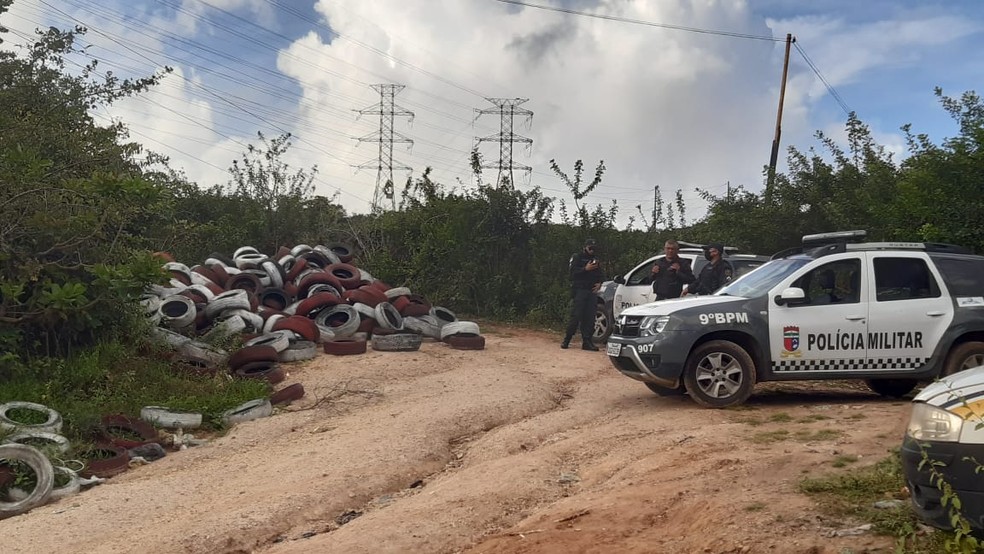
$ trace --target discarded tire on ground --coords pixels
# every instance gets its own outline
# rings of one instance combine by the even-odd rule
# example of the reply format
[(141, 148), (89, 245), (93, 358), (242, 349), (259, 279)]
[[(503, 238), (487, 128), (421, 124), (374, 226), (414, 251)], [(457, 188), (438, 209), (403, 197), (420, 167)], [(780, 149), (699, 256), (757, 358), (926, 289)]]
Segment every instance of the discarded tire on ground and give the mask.
[(265, 417), (272, 415), (273, 409), (270, 400), (264, 398), (249, 401), (241, 405), (226, 411), (222, 415), (222, 421), (227, 425), (231, 425)]
[(312, 359), (318, 356), (319, 352), (316, 342), (303, 340), (294, 342), (286, 349), (279, 353), (279, 361), (287, 363)]
[(263, 361), (272, 362), (277, 362), (279, 353), (275, 348), (267, 345), (257, 345), (242, 348), (231, 355), (228, 361), (228, 365), (233, 371), (246, 363)]
[(270, 397), (271, 404), (276, 405), (289, 403), (303, 397), (305, 393), (302, 383), (294, 383), (274, 393)]
[(290, 331), (297, 334), (305, 341), (316, 342), (319, 340), (320, 334), (316, 323), (312, 320), (306, 317), (298, 315), (299, 316), (292, 316), (278, 320), (272, 327), (272, 331)]
[(257, 337), (244, 342), (244, 346), (257, 346), (261, 345), (273, 347), (278, 353), (283, 351), (288, 347), (291, 336), (289, 331), (274, 331)]
[[(53, 466), (53, 487), (44, 504), (48, 504), (57, 500), (63, 498), (77, 494), (80, 490), (81, 483), (76, 472), (64, 466)], [(20, 501), (25, 499), (30, 496), (30, 492), (18, 487), (11, 487), (7, 492), (12, 501)], [(59, 486), (57, 484), (59, 474), (64, 475), (68, 480), (66, 484)]]
[(365, 340), (359, 340), (342, 338), (324, 343), (323, 348), (325, 353), (336, 355), (352, 355), (365, 353), (367, 349), (367, 345)]
[(276, 384), (285, 380), (285, 375), (283, 371), (276, 362), (265, 362), (251, 362), (243, 365), (233, 371), (233, 374), (241, 378), (258, 379), (265, 380), (272, 384)]
[(197, 312), (195, 302), (186, 296), (174, 295), (164, 299), (160, 305), (159, 310), (161, 317), (161, 323), (172, 329), (183, 329), (188, 327), (194, 323)]
[(408, 296), (412, 294), (411, 290), (406, 287), (396, 287), (384, 291), (385, 296), (391, 301), (396, 298), (402, 296)]
[(419, 350), (422, 342), (421, 335), (413, 333), (395, 333), (388, 335), (374, 335), (372, 338), (372, 346), (373, 350), (382, 351), (414, 351)]
[(127, 471), (130, 458), (126, 449), (118, 446), (108, 445), (97, 445), (89, 451), (85, 461), (85, 465), (81, 472), (82, 476), (87, 478), (92, 477), (109, 478)]
[(359, 315), (352, 306), (346, 305), (337, 305), (326, 311), (320, 312), (315, 319), (316, 324), (322, 325), (331, 329), (337, 338), (339, 337), (343, 338), (351, 335), (356, 332), (360, 324), (360, 319)]
[(36, 487), (23, 499), (18, 501), (8, 502), (0, 501), (0, 519), (23, 513), (46, 502), (51, 493), (54, 482), (54, 469), (47, 457), (37, 449), (23, 444), (5, 444), (0, 446), (0, 459), (19, 462), (28, 466), (35, 474)]
[(116, 446), (128, 449), (158, 441), (158, 432), (153, 426), (144, 421), (121, 414), (105, 415), (100, 419), (99, 433), (102, 440)]
[(35, 447), (43, 451), (49, 449), (53, 450), (61, 454), (67, 453), (71, 447), (69, 440), (65, 437), (56, 433), (33, 431), (21, 431), (7, 437), (4, 442), (12, 444), (16, 443)]
[[(40, 404), (30, 402), (15, 401), (0, 404), (0, 429), (6, 429), (24, 432), (30, 431), (35, 432), (60, 433), (62, 426), (62, 417), (58, 412)], [(26, 410), (44, 413), (46, 420), (44, 423), (36, 424), (29, 424), (14, 420), (9, 417), (9, 413), (14, 410)]]
[(469, 321), (456, 321), (442, 326), (440, 330), (440, 336), (441, 340), (446, 340), (447, 337), (454, 335), (479, 335), (480, 333), (479, 327), (477, 323)]
[(484, 336), (478, 335), (450, 335), (445, 342), (452, 348), (462, 350), (483, 350), (485, 347), (485, 340)]
[(404, 317), (403, 324), (404, 329), (432, 338), (440, 339), (440, 329), (435, 323), (423, 318), (429, 316), (422, 316), (418, 317), (408, 316)]
[(404, 323), (404, 318), (394, 306), (388, 302), (380, 302), (375, 308), (375, 317), (379, 327), (387, 328), (397, 330), (403, 329)]
[(443, 326), (449, 323), (453, 323), (458, 321), (457, 316), (450, 310), (444, 307), (438, 306), (433, 306), (430, 311), (430, 315), (436, 318), (440, 326)]
[(148, 406), (141, 409), (140, 418), (145, 421), (165, 428), (174, 429), (180, 428), (185, 429), (191, 429), (199, 427), (202, 423), (202, 415), (198, 413), (184, 412), (174, 411), (169, 408), (160, 406)]

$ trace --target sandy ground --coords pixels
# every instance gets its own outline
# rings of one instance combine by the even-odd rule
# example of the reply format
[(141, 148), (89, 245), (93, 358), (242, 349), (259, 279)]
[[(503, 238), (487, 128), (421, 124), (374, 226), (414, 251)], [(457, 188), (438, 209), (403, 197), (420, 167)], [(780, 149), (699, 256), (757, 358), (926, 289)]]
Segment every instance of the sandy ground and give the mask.
[[(909, 405), (829, 383), (760, 386), (745, 408), (734, 410), (702, 410), (686, 398), (662, 398), (613, 370), (603, 353), (559, 349), (557, 335), (506, 327), (488, 327), (486, 351), (457, 351), (437, 342), (425, 342), (419, 352), (328, 356), (293, 366), (287, 382), (302, 382), (309, 395), (271, 418), (244, 423), (207, 445), (171, 454), (163, 460), (137, 468), (75, 496), (0, 522), (0, 550), (6, 554), (79, 552), (234, 553), (284, 554), (317, 552), (536, 553), (598, 552), (713, 553), (772, 552), (792, 553), (891, 552), (892, 539), (868, 535), (831, 538), (829, 531), (865, 523), (829, 520), (795, 486), (802, 477), (841, 472), (879, 460), (900, 443)], [(859, 462), (840, 470), (831, 466), (838, 455), (862, 456)], [(762, 442), (762, 433), (788, 429), (788, 439)], [(831, 429), (837, 436), (820, 440), (802, 437)]]

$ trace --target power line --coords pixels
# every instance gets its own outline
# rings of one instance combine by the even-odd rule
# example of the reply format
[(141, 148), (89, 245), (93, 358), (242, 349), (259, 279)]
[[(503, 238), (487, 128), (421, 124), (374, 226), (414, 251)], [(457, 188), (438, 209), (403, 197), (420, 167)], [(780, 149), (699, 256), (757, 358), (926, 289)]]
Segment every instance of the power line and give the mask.
[(518, 0), (495, 0), (503, 3), (544, 10), (599, 19), (681, 31), (730, 37), (737, 38), (775, 42), (780, 42), (784, 40), (777, 37), (708, 29), (660, 23), (610, 15), (593, 13), (564, 8), (534, 4)]
[(851, 111), (837, 91), (833, 87), (824, 77), (811, 59), (807, 55), (798, 42), (793, 42), (794, 45), (807, 64), (813, 71), (839, 105), (846, 115), (850, 115)]

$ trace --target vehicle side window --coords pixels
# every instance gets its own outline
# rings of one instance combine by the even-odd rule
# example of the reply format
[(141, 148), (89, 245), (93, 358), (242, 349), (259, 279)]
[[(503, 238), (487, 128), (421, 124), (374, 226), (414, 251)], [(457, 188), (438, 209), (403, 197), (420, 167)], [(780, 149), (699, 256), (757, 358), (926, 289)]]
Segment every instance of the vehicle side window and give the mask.
[(791, 285), (804, 290), (807, 301), (804, 305), (818, 305), (858, 303), (860, 301), (861, 263), (859, 259), (849, 259), (836, 261), (820, 266), (799, 278)]
[(759, 261), (744, 261), (738, 262), (732, 261), (732, 265), (734, 269), (734, 278), (741, 276), (762, 265), (765, 262)]
[(984, 260), (980, 259), (958, 258), (933, 258), (952, 296), (960, 297), (984, 296)]
[(650, 276), (655, 260), (639, 268), (630, 275), (626, 282), (626, 285), (639, 285), (641, 281), (642, 281)]
[(925, 261), (918, 258), (897, 258), (879, 257), (874, 259), (874, 265), (876, 292), (876, 300), (880, 302), (911, 299), (939, 297), (941, 293), (935, 278), (931, 275)]

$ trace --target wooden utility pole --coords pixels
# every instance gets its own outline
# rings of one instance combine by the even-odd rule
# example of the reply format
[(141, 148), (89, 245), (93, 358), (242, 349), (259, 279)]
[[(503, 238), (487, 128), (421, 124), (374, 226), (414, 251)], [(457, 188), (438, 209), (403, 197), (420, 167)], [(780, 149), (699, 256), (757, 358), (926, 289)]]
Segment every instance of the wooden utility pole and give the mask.
[(772, 145), (766, 190), (766, 200), (771, 202), (771, 193), (776, 171), (777, 161), (780, 147), (781, 127), (785, 90), (786, 86), (791, 45), (795, 40), (790, 33), (786, 35), (785, 52), (778, 108), (774, 140), (773, 139)]

